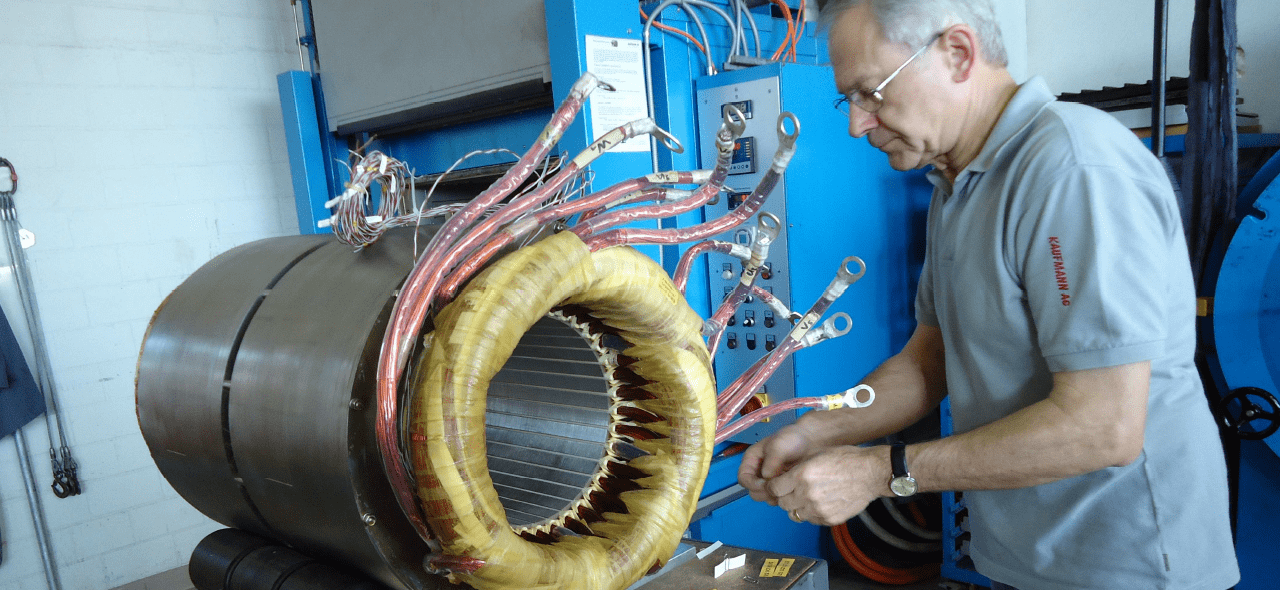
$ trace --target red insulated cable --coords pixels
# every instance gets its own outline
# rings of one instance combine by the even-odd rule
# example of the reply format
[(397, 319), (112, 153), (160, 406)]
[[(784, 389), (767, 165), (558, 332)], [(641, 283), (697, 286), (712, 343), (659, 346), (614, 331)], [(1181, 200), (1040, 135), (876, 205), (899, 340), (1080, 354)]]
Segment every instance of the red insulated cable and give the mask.
[(871, 580), (884, 584), (903, 585), (920, 582), (937, 576), (940, 571), (940, 564), (927, 564), (906, 568), (895, 568), (881, 564), (868, 556), (860, 549), (852, 538), (845, 523), (831, 528), (833, 538), (841, 555), (855, 571)]

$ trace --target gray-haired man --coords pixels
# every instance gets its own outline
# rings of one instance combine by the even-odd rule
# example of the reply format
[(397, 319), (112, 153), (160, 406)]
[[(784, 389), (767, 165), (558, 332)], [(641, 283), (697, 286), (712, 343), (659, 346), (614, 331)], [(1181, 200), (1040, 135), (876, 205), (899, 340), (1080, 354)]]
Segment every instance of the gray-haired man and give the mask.
[[(850, 117), (849, 132), (885, 152), (896, 170), (932, 167), (929, 176), (935, 187), (928, 218), (926, 257), (916, 301), (917, 330), (904, 348), (865, 379), (877, 392), (877, 404), (864, 410), (811, 413), (746, 451), (738, 478), (754, 498), (781, 506), (795, 519), (833, 526), (854, 516), (876, 497), (964, 489), (971, 510), (972, 556), (981, 574), (1024, 590), (1116, 589), (1223, 590), (1239, 580), (1228, 521), (1228, 496), (1222, 451), (1193, 360), (1195, 296), (1177, 204), (1163, 168), (1132, 133), (1101, 111), (1056, 101), (1043, 81), (1013, 82), (989, 0), (831, 0), (823, 11), (836, 83)], [(926, 415), (949, 395), (956, 435), (908, 446), (856, 446), (895, 432)]]

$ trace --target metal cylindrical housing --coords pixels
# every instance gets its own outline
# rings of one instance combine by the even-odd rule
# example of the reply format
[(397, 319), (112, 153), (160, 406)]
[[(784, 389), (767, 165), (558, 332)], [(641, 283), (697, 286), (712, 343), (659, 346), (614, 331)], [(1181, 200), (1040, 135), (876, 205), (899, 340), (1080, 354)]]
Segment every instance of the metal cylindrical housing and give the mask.
[[(348, 565), (393, 588), (431, 589), (456, 587), (422, 568), (428, 549), (403, 515), (386, 480), (375, 438), (374, 381), (383, 334), (399, 288), (416, 260), (413, 235), (408, 229), (389, 232), (378, 242), (357, 252), (328, 236), (293, 236), (256, 241), (217, 256), (180, 285), (158, 309), (144, 341), (138, 369), (137, 406), (142, 433), (161, 472), (189, 503), (219, 523), (288, 544), (309, 557)], [(486, 413), (487, 463), (511, 525), (529, 528), (565, 509), (591, 482), (605, 451), (610, 389), (584, 327), (548, 316), (531, 327), (490, 386)], [(418, 236), (418, 248), (425, 246), (434, 230), (424, 228)]]
[[(218, 522), (290, 544), (309, 555), (342, 561), (395, 588), (444, 588), (452, 585), (420, 568), (427, 549), (401, 513), (386, 482), (374, 439), (373, 378), (384, 327), (397, 290), (415, 261), (412, 232), (390, 232), (380, 242), (358, 252), (328, 236), (292, 236), (259, 241), (228, 251), (202, 267), (169, 296), (155, 315), (143, 344), (137, 378), (137, 407), (141, 429), (162, 474), (189, 503)], [(423, 229), (417, 240), (424, 246), (432, 233)]]

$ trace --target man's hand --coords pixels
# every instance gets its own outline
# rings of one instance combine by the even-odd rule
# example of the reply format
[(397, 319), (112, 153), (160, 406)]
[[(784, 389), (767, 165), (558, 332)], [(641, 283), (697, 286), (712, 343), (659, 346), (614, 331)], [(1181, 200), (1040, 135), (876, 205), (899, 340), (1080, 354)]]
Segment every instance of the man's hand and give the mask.
[(868, 447), (842, 446), (829, 449), (805, 459), (786, 472), (768, 480), (766, 486), (768, 496), (776, 499), (776, 504), (788, 512), (793, 520), (805, 521), (824, 526), (833, 526), (843, 523), (863, 511), (868, 504), (888, 491), (887, 484), (891, 476), (887, 446)]
[(786, 472), (802, 460), (810, 451), (811, 442), (798, 424), (791, 424), (748, 448), (743, 457), (738, 474), (738, 481), (748, 491), (753, 499), (774, 505), (778, 504), (778, 500), (770, 491), (767, 486), (768, 481)]
[[(874, 451), (853, 446), (887, 436), (916, 422), (936, 408), (946, 393), (944, 344), (940, 328), (920, 324), (903, 350), (889, 359), (863, 381), (877, 392), (876, 402), (868, 407), (804, 413), (798, 420), (752, 446), (744, 453), (737, 479), (755, 500), (798, 510), (800, 517), (816, 522), (836, 519), (838, 514), (856, 515), (873, 498), (886, 491), (890, 472), (886, 447), (878, 448), (884, 460), (877, 464), (867, 454)], [(827, 488), (819, 482), (827, 477), (862, 478), (867, 491), (858, 492), (860, 499), (849, 498), (843, 511), (833, 508), (839, 494), (832, 492), (829, 501)], [(844, 454), (859, 459), (843, 467), (838, 464)], [(800, 494), (784, 503), (781, 497), (796, 493)], [(815, 504), (812, 513), (804, 508), (806, 502)], [(860, 470), (860, 475), (849, 470)]]

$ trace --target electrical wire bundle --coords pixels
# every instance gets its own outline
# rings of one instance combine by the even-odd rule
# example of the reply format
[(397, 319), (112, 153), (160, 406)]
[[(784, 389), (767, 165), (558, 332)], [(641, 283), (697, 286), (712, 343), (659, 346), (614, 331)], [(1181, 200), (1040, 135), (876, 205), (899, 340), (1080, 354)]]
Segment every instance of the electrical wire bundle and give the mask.
[[(765, 63), (797, 60), (797, 46), (805, 27), (804, 15), (807, 1), (801, 2), (794, 15), (785, 0), (769, 0), (778, 8), (787, 27), (787, 32), (782, 42), (767, 58), (762, 48), (758, 25), (745, 0), (728, 0), (733, 12), (732, 16), (716, 5), (704, 0), (663, 0), (648, 14), (642, 6), (639, 11), (644, 27), (644, 37), (647, 44), (651, 27), (686, 39), (706, 57), (708, 75), (714, 75), (717, 71), (711, 50), (712, 46), (706, 28), (694, 8), (705, 9), (720, 17), (727, 25), (731, 39), (729, 52), (725, 60), (725, 65), (759, 65)], [(700, 34), (701, 41), (690, 33), (656, 21), (663, 10), (670, 6), (676, 6), (686, 13), (690, 21)], [(748, 46), (748, 37), (746, 32), (749, 25), (754, 43), (754, 52)]]
[[(679, 153), (681, 144), (647, 117), (616, 128), (517, 193), (548, 155), (593, 89), (609, 87), (587, 72), (575, 85), (532, 147), (504, 175), (466, 205), (455, 209), (426, 246), (401, 288), (385, 332), (376, 375), (376, 435), (386, 474), (399, 504), (420, 536), (438, 550), (428, 557), (427, 568), (483, 590), (515, 587), (620, 588), (630, 584), (669, 555), (691, 516), (714, 444), (772, 414), (801, 407), (828, 408), (869, 405), (875, 394), (868, 389), (774, 404), (733, 420), (783, 360), (794, 351), (849, 331), (846, 314), (818, 323), (828, 308), (866, 269), (856, 257), (846, 259), (822, 297), (803, 316), (790, 310), (753, 284), (780, 226), (776, 216), (760, 214), (756, 240), (748, 249), (709, 239), (756, 217), (791, 160), (800, 128), (794, 116), (785, 112), (778, 120), (779, 149), (760, 182), (741, 204), (719, 217), (684, 228), (621, 227), (634, 221), (664, 219), (699, 208), (722, 193), (736, 141), (746, 129), (744, 115), (731, 105), (716, 136), (716, 163), (712, 170), (655, 172), (593, 192), (583, 176), (594, 159), (630, 138), (649, 134)], [(551, 521), (514, 532), (502, 513), (484, 462), (484, 402), (489, 378), (507, 361), (517, 340), (539, 317), (559, 313), (630, 344), (623, 352), (598, 355), (611, 384), (610, 441), (598, 475), (575, 504)], [(759, 296), (796, 325), (778, 347), (716, 396), (710, 360), (728, 319), (748, 296)], [(682, 297), (695, 256), (710, 251), (729, 251), (745, 260), (740, 284), (708, 320), (701, 320)], [(408, 183), (407, 166), (375, 151), (363, 158), (354, 171), (362, 187), (378, 181), (384, 188), (382, 215), (398, 220), (385, 203)], [(628, 245), (696, 243), (681, 260), (674, 279)], [(333, 229), (363, 241), (380, 233), (360, 226), (358, 216), (342, 210)], [(361, 202), (365, 193), (349, 187), (337, 204)], [(558, 230), (555, 234), (510, 253), (512, 246)], [(641, 449), (641, 454), (617, 454), (624, 447)], [(406, 420), (401, 399), (413, 410)], [(845, 329), (834, 325), (843, 316)]]
[[(337, 237), (345, 243), (361, 248), (375, 242), (391, 225), (388, 221), (395, 218), (406, 189), (410, 190), (411, 203), (413, 187), (412, 173), (405, 164), (378, 151), (373, 151), (359, 160), (351, 170), (351, 180), (343, 193), (325, 203), (325, 207), (333, 209), (335, 213), (328, 221)], [(366, 215), (366, 211), (372, 198), (370, 189), (375, 182), (381, 187), (381, 196), (375, 215)]]
[[(472, 157), (500, 153), (515, 154), (509, 150), (499, 148), (472, 151), (462, 156), (437, 177), (419, 204), (416, 193), (417, 178), (405, 163), (376, 150), (360, 157), (351, 168), (350, 179), (343, 193), (325, 203), (325, 207), (334, 210), (331, 217), (318, 223), (319, 228), (331, 227), (339, 240), (360, 249), (373, 243), (386, 231), (393, 228), (417, 225), (428, 219), (449, 216), (467, 206), (461, 203), (444, 204), (423, 210), (441, 181), (458, 166)], [(585, 171), (567, 182), (563, 189), (550, 197), (548, 203), (563, 201), (589, 188), (589, 176)], [(550, 158), (544, 157), (538, 175), (517, 196), (525, 194), (541, 187), (546, 179), (559, 171), (559, 160), (553, 165)], [(371, 187), (378, 185), (378, 205), (373, 214), (369, 214), (373, 199)], [(497, 208), (490, 208), (486, 213), (493, 213)]]

